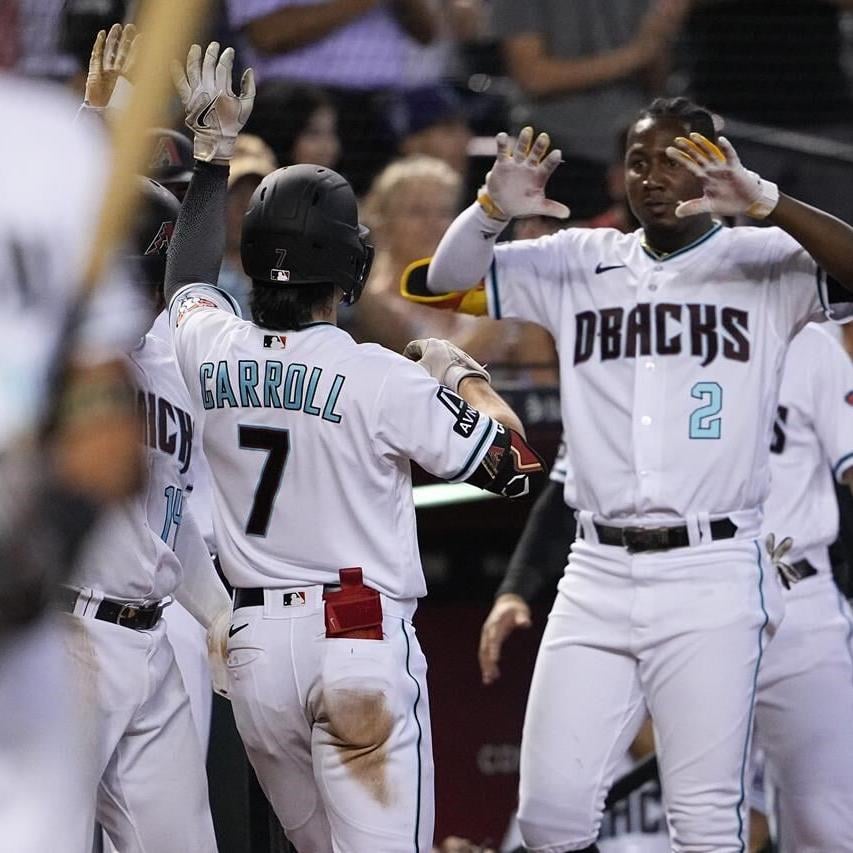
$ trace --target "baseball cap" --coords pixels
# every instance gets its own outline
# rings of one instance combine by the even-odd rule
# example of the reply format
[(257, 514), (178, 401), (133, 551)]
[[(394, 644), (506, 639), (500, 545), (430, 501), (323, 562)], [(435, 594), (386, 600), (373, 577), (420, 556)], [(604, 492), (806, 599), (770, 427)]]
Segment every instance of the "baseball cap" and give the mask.
[(390, 121), (394, 130), (399, 137), (409, 136), (430, 127), (440, 124), (459, 121), (467, 122), (467, 117), (461, 98), (450, 86), (438, 84), (421, 87), (402, 92), (390, 109)]
[(229, 187), (245, 176), (255, 175), (262, 178), (278, 168), (278, 164), (271, 148), (260, 137), (250, 134), (240, 134), (237, 139), (231, 162), (228, 183)]
[(153, 128), (148, 131), (149, 136), (153, 138), (152, 151), (147, 172), (148, 177), (166, 186), (174, 184), (187, 184), (191, 179), (194, 163), (192, 142), (183, 133), (167, 128)]

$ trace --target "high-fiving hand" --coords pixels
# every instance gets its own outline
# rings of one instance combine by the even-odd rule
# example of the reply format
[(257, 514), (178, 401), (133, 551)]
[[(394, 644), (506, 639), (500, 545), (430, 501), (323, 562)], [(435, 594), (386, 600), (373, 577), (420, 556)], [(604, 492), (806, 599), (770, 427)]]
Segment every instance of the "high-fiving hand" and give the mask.
[(497, 158), (478, 195), (478, 200), (489, 216), (498, 219), (538, 215), (563, 219), (568, 218), (570, 211), (565, 205), (546, 198), (544, 192), (546, 183), (561, 161), (562, 155), (558, 148), (545, 155), (551, 142), (547, 133), (540, 133), (533, 142), (533, 128), (525, 127), (520, 133), (511, 152), (509, 138), (505, 132), (496, 136)]
[(117, 23), (110, 28), (109, 33), (101, 30), (97, 35), (90, 57), (85, 90), (85, 103), (90, 107), (105, 108), (108, 104), (119, 77), (130, 78), (137, 60), (141, 38), (133, 24), (123, 26)]
[(704, 193), (700, 198), (681, 201), (674, 211), (678, 217), (686, 217), (704, 213), (712, 213), (731, 216), (745, 214), (753, 218), (762, 219), (769, 215), (778, 203), (779, 193), (777, 185), (763, 179), (756, 173), (748, 170), (744, 167), (730, 142), (724, 137), (719, 137), (718, 146), (699, 133), (690, 133), (689, 138), (677, 137), (672, 145), (666, 149), (667, 155), (674, 161), (681, 164), (701, 181)]
[(220, 44), (211, 41), (202, 57), (201, 47), (195, 43), (189, 50), (185, 68), (177, 62), (172, 63), (172, 76), (186, 112), (186, 124), (194, 132), (194, 157), (203, 161), (228, 161), (232, 156), (237, 136), (251, 114), (255, 96), (255, 83), (252, 69), (247, 69), (242, 76), (239, 95), (232, 90), (233, 48), (226, 48), (219, 56)]

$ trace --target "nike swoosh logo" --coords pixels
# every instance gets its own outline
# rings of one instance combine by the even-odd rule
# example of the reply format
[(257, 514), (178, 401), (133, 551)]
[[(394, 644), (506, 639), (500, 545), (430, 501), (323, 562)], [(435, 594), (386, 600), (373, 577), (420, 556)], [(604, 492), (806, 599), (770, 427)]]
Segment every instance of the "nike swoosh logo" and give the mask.
[(217, 102), (219, 95), (218, 93), (198, 115), (197, 120), (197, 125), (204, 129), (210, 128), (206, 121), (207, 117)]
[(623, 264), (613, 265), (608, 265), (606, 266), (599, 262), (595, 269), (595, 274), (601, 274), (612, 270), (627, 267)]
[(237, 627), (231, 626), (228, 633), (229, 638), (234, 636), (237, 633), (244, 628), (248, 626), (249, 623), (245, 623)]

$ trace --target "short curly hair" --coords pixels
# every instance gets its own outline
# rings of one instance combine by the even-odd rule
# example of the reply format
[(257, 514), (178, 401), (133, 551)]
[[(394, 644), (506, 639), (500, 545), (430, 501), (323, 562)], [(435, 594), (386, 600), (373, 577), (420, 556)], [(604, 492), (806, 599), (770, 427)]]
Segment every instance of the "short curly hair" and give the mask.
[(718, 136), (714, 118), (710, 110), (698, 105), (686, 97), (658, 98), (641, 111), (634, 123), (645, 118), (658, 119), (669, 119), (680, 122), (691, 132), (699, 133), (715, 143)]

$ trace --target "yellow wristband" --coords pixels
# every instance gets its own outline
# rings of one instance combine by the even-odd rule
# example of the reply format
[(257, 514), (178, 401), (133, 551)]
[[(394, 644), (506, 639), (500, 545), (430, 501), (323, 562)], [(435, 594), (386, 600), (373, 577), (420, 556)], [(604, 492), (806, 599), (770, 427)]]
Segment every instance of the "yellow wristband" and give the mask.
[(477, 195), (477, 201), (489, 217), (497, 220), (506, 221), (510, 219), (494, 201), (484, 187), (481, 187)]

